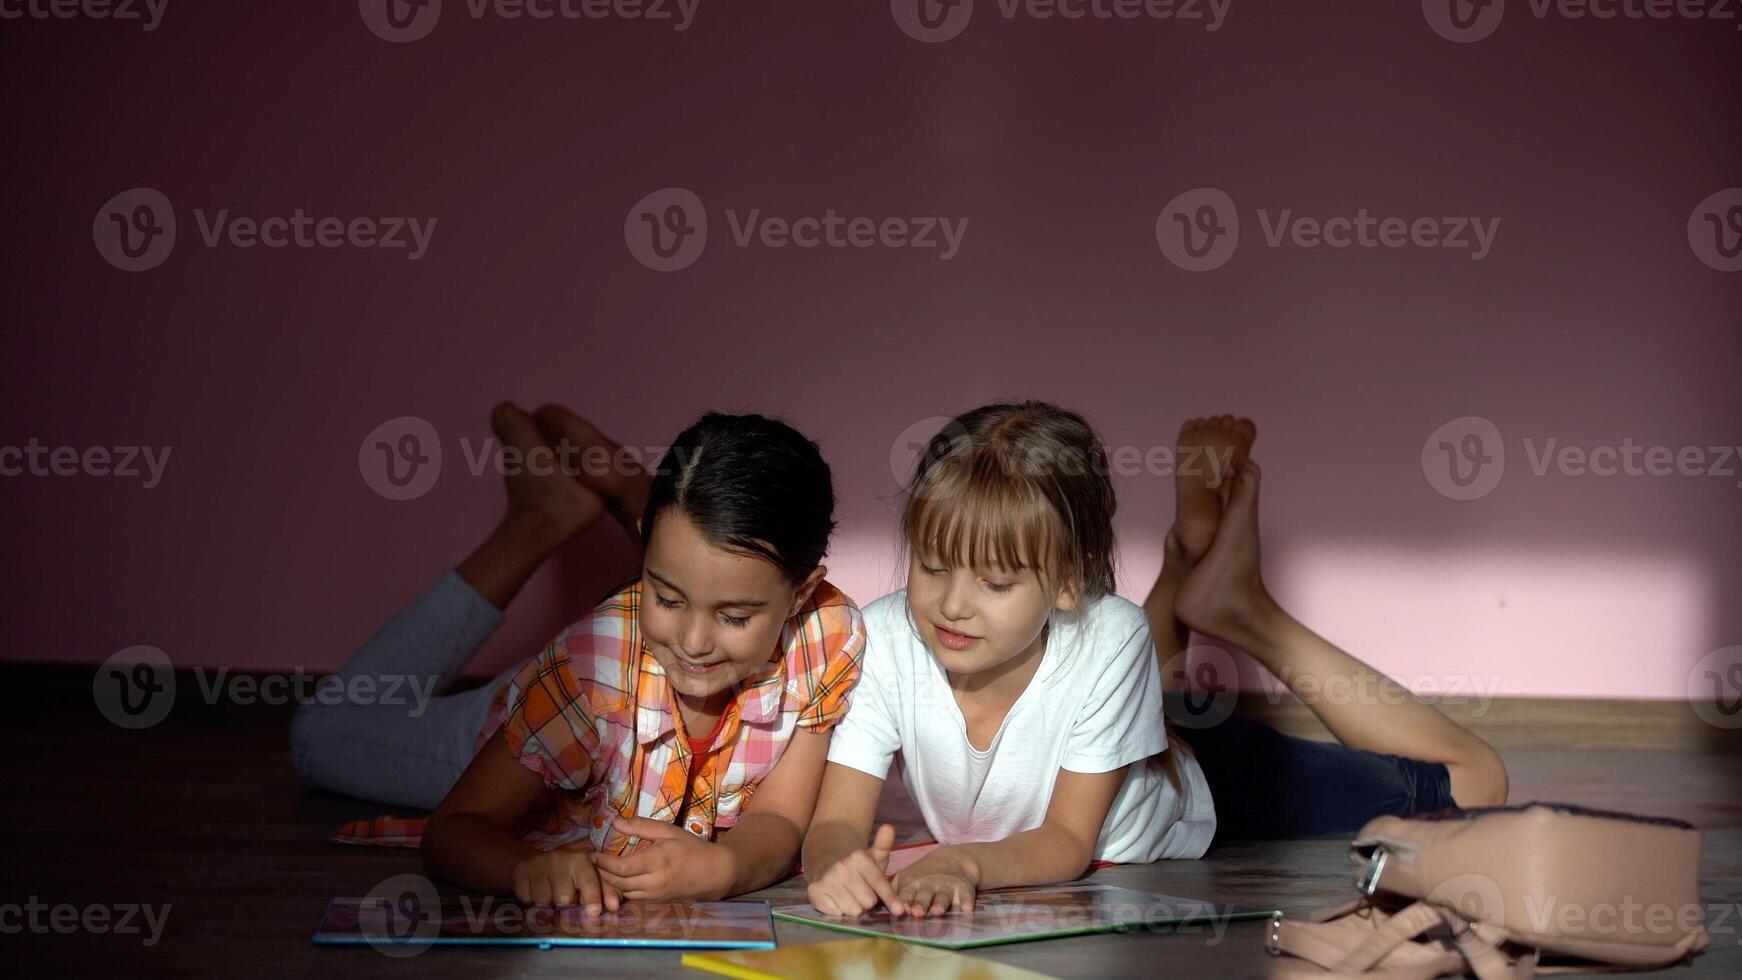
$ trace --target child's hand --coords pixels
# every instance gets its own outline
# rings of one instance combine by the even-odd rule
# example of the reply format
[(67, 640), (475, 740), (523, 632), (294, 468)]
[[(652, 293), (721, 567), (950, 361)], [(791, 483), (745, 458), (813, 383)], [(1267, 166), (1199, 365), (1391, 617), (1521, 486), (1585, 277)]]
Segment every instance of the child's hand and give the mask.
[(807, 891), (811, 904), (827, 915), (856, 916), (876, 908), (880, 903), (888, 907), (892, 915), (902, 915), (907, 910), (885, 873), (894, 840), (894, 827), (886, 823), (878, 829), (870, 848), (854, 851), (838, 860), (808, 885)]
[(943, 915), (955, 909), (967, 912), (973, 911), (980, 875), (977, 865), (954, 848), (941, 847), (896, 876), (894, 883), (898, 896), (911, 916)]
[(622, 834), (641, 838), (651, 844), (624, 855), (598, 854), (593, 859), (603, 882), (615, 888), (627, 899), (703, 900), (720, 900), (730, 892), (734, 874), (733, 857), (724, 845), (704, 841), (678, 826), (640, 817), (630, 819), (614, 817), (614, 826)]
[(604, 911), (616, 911), (621, 905), (621, 896), (618, 889), (602, 882), (585, 846), (570, 846), (544, 852), (516, 863), (512, 872), (516, 899), (523, 904), (562, 908), (581, 905), (588, 915), (597, 915)]

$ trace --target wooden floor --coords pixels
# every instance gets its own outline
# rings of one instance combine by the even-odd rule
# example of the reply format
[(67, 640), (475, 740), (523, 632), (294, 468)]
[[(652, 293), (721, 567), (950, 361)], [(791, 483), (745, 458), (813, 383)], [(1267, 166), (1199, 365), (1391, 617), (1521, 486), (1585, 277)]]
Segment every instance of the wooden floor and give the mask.
[[(5, 779), (0, 782), (0, 819), (6, 829), (1, 906), (22, 907), (28, 902), (116, 910), (130, 903), (169, 907), (158, 943), (147, 947), (144, 935), (41, 929), (12, 933), (17, 913), (0, 914), (0, 961), (11, 976), (417, 977), (662, 976), (685, 974), (674, 951), (438, 949), (396, 960), (370, 950), (315, 947), (308, 941), (329, 896), (364, 894), (389, 876), (419, 870), (416, 852), (340, 847), (327, 840), (342, 821), (383, 812), (378, 804), (303, 791), (288, 761), (285, 708), (190, 708), (143, 732), (125, 732), (105, 722), (90, 701), (88, 674), (46, 682), (40, 668), (0, 668), (0, 744), (5, 745)], [(1701, 891), (1714, 946), (1692, 964), (1659, 975), (1685, 977), (1742, 977), (1742, 756), (1729, 753), (1511, 748), (1506, 753), (1514, 775), (1514, 801), (1549, 799), (1688, 818), (1706, 831)], [(1201, 860), (1108, 869), (1093, 879), (1148, 890), (1302, 913), (1350, 895), (1346, 846), (1334, 840), (1223, 847)], [(972, 954), (1057, 976), (1228, 977), (1261, 975), (1267, 967), (1260, 921), (1223, 927), (1065, 939), (987, 949)], [(782, 923), (782, 944), (841, 938), (836, 934)], [(791, 881), (759, 895), (779, 903), (803, 899), (801, 887)], [(892, 810), (912, 827), (912, 813), (892, 799)]]

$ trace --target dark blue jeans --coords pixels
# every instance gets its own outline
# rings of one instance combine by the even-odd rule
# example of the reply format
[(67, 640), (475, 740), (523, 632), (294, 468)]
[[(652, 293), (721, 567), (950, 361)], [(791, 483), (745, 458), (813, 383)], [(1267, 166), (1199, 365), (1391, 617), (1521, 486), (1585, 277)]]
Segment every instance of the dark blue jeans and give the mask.
[(1353, 835), (1366, 821), (1381, 815), (1407, 816), (1455, 808), (1445, 764), (1424, 762), (1285, 735), (1258, 721), (1232, 715), (1212, 724), (1180, 694), (1164, 694), (1165, 714), (1176, 723), (1169, 726), (1170, 737), (1182, 738), (1196, 755), (1212, 794), (1217, 820), (1215, 841), (1289, 839)]

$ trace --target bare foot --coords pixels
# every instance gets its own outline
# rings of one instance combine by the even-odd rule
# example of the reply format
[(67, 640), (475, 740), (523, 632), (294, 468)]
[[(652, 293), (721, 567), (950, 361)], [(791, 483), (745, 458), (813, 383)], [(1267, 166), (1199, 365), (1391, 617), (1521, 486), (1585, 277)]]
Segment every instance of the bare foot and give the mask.
[(1176, 515), (1174, 530), (1188, 563), (1194, 563), (1209, 551), (1232, 486), (1231, 476), (1248, 455), (1256, 435), (1256, 427), (1250, 419), (1221, 415), (1205, 418), (1188, 419), (1179, 430), (1175, 457)]
[(1225, 482), (1229, 494), (1210, 546), (1180, 584), (1175, 603), (1175, 616), (1198, 632), (1244, 646), (1260, 627), (1259, 620), (1277, 608), (1261, 579), (1258, 519), (1258, 500), (1261, 474), (1257, 463), (1246, 458)]
[(634, 538), (639, 535), (639, 525), (650, 491), (652, 479), (632, 458), (619, 452), (622, 446), (604, 435), (593, 425), (563, 406), (548, 403), (535, 412), (536, 423), (545, 436), (558, 451), (570, 476), (603, 497), (613, 515)]
[(555, 451), (543, 436), (533, 418), (509, 400), (494, 406), (491, 415), (491, 428), (505, 448), (519, 455), (505, 475), (508, 504), (507, 522), (521, 524), (534, 531), (541, 544), (553, 548), (598, 520), (606, 512), (606, 501), (601, 495), (561, 472)]

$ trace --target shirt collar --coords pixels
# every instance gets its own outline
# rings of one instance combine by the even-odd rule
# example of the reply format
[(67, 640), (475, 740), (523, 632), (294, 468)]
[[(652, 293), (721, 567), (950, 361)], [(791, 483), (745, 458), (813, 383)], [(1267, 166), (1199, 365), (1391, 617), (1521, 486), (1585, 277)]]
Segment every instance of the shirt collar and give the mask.
[[(741, 682), (736, 700), (740, 722), (750, 724), (768, 724), (778, 719), (785, 691), (785, 664), (789, 625), (783, 630), (778, 651), (763, 668)], [(676, 698), (665, 669), (642, 642), (640, 649), (640, 671), (648, 677), (658, 679), (658, 698), (649, 697), (654, 691), (643, 690), (635, 705), (638, 721), (636, 726), (637, 742), (642, 745), (650, 744), (676, 731)]]

